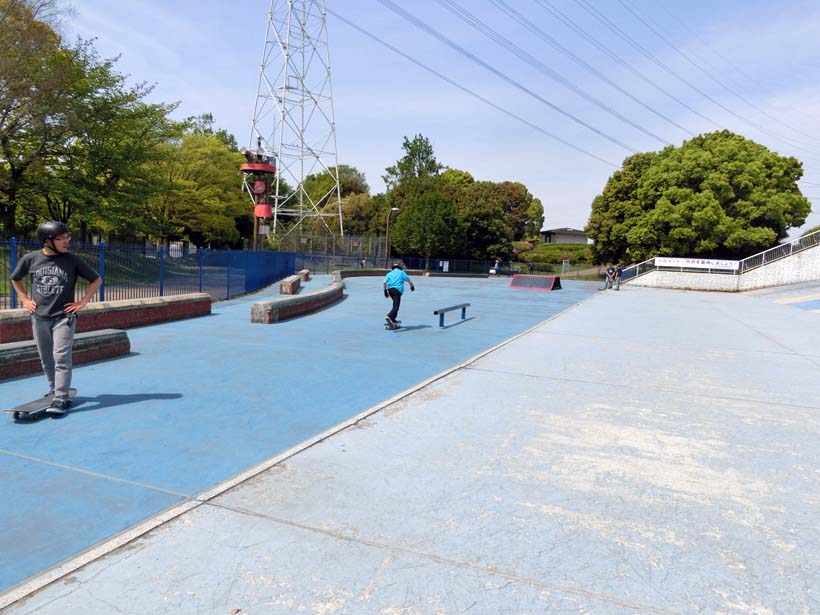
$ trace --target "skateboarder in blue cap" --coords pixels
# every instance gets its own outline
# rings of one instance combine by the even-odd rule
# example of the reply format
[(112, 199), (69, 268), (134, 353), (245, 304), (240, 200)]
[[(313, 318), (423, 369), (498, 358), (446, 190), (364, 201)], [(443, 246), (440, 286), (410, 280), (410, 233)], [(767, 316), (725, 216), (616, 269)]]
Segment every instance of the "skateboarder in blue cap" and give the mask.
[(410, 278), (399, 263), (394, 263), (390, 272), (386, 274), (383, 282), (384, 296), (387, 298), (391, 298), (393, 303), (391, 311), (386, 315), (386, 327), (393, 329), (398, 328), (400, 322), (397, 318), (405, 283), (409, 283), (412, 293), (415, 289), (414, 285)]

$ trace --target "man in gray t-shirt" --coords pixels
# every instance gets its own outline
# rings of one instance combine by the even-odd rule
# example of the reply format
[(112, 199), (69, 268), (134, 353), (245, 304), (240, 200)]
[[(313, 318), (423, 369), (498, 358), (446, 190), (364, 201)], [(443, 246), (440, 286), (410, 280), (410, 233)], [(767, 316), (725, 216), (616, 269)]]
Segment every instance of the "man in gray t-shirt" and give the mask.
[[(11, 276), (13, 286), (25, 307), (31, 315), (33, 333), (43, 368), (50, 387), (49, 395), (54, 395), (49, 413), (55, 415), (64, 414), (70, 405), (69, 394), (72, 370), (72, 352), (76, 321), (76, 313), (83, 309), (99, 288), (102, 281), (98, 273), (81, 258), (69, 252), (70, 235), (64, 222), (50, 221), (38, 226), (38, 238), (44, 243), (41, 250), (29, 253), (21, 258)], [(88, 280), (89, 286), (80, 301), (75, 301), (75, 286), (78, 276)], [(27, 275), (31, 275), (31, 297), (27, 294), (22, 281)]]

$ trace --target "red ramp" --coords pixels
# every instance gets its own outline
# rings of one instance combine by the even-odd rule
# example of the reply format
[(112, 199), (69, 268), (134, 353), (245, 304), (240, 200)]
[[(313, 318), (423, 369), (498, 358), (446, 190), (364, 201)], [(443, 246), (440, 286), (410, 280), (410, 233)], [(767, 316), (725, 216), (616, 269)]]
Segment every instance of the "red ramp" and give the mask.
[(523, 290), (532, 290), (549, 291), (561, 289), (560, 276), (535, 275), (521, 274), (514, 274), (508, 287)]

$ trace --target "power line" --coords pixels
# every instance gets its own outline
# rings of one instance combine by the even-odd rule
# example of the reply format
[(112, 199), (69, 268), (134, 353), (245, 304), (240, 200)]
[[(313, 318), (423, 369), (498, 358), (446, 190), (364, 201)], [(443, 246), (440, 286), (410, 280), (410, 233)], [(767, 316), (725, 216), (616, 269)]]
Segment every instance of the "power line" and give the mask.
[(630, 92), (610, 79), (547, 33), (502, 0), (488, 0), (531, 32), (597, 77), (656, 116), (664, 120), (691, 136), (695, 136), (695, 133), (636, 97)]
[(626, 61), (597, 40), (569, 17), (547, 0), (533, 0), (543, 9), (554, 16), (600, 51), (621, 65), (645, 83), (674, 101), (689, 111), (718, 128), (724, 128), (721, 124), (708, 117), (659, 85), (654, 81), (632, 66)]
[(626, 144), (598, 129), (549, 101), (485, 62), (400, 7), (390, 0), (376, 0), (380, 3), (408, 21), (412, 24), (469, 59), (520, 90), (526, 93), (550, 108), (613, 143), (632, 153), (637, 153), (636, 149)]
[[(794, 148), (805, 149), (768, 130), (737, 113), (720, 102), (679, 74), (638, 43), (599, 11), (586, 0), (575, 0), (581, 7), (649, 59), (664, 70), (681, 81), (711, 102), (739, 120), (776, 139), (780, 140)], [(621, 0), (617, 1), (649, 29), (676, 51), (685, 57), (675, 46), (658, 32), (639, 15)]]
[(501, 46), (505, 48), (522, 60), (565, 87), (592, 103), (599, 108), (662, 144), (667, 145), (669, 141), (648, 130), (617, 111), (613, 108), (568, 80), (536, 58), (503, 36), (480, 19), (451, 0), (434, 0), (440, 5)]
[[(760, 90), (766, 89), (763, 85), (747, 73), (740, 67), (735, 64), (717, 51), (695, 31), (661, 4), (657, 5), (684, 30), (699, 41), (704, 47), (708, 47), (710, 52), (722, 60), (733, 72), (738, 74), (747, 80)], [(807, 133), (785, 122), (750, 103), (748, 104), (780, 125), (806, 137), (814, 141), (818, 140), (816, 136)], [(714, 70), (720, 71), (719, 67)]]
[(326, 9), (326, 12), (332, 15), (337, 19), (371, 39), (389, 49), (395, 53), (460, 90), (499, 111), (504, 114), (549, 137), (581, 153), (598, 161), (615, 168), (620, 168), (617, 164), (596, 155), (548, 131), (517, 115), (486, 98), (476, 93), (439, 72), (417, 60), (409, 55), (352, 22), (330, 9)]

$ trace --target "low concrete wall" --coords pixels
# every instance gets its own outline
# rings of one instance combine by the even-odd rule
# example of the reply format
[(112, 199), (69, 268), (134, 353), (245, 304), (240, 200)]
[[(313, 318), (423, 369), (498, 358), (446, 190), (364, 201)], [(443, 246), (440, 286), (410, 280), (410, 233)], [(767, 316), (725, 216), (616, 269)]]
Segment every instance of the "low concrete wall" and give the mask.
[(748, 272), (740, 276), (738, 290), (744, 291), (767, 287), (810, 281), (820, 280), (820, 246), (816, 246), (785, 258), (768, 264)]
[(716, 274), (672, 271), (662, 270), (654, 270), (640, 276), (622, 283), (634, 286), (688, 290), (696, 290), (730, 292), (736, 292), (738, 288), (738, 283), (740, 276), (731, 274)]
[[(112, 329), (105, 329), (97, 331), (75, 334), (72, 359), (74, 365), (86, 363), (128, 354), (130, 350), (130, 341), (125, 331)], [(42, 372), (42, 368), (35, 342), (31, 340), (0, 344), (0, 380)]]
[(292, 275), (280, 280), (280, 294), (291, 295), (298, 293), (301, 285), (301, 278), (297, 275)]
[(801, 282), (820, 280), (820, 246), (816, 246), (767, 264), (739, 275), (655, 270), (625, 282), (631, 286), (637, 286), (661, 288), (729, 292), (737, 292)]
[(306, 282), (310, 281), (310, 273), (308, 269), (302, 269), (296, 273), (300, 278), (302, 282)]
[[(97, 302), (91, 303), (77, 315), (77, 332), (93, 331), (103, 329), (124, 329), (162, 322), (211, 314), (211, 297), (205, 293), (192, 293), (190, 294), (164, 297)], [(0, 344), (33, 339), (29, 312), (24, 309), (0, 311)]]
[(286, 295), (254, 303), (251, 307), (251, 322), (256, 323), (269, 324), (315, 311), (342, 298), (344, 287), (342, 271), (333, 271), (331, 284), (326, 288), (312, 292), (295, 295)]

